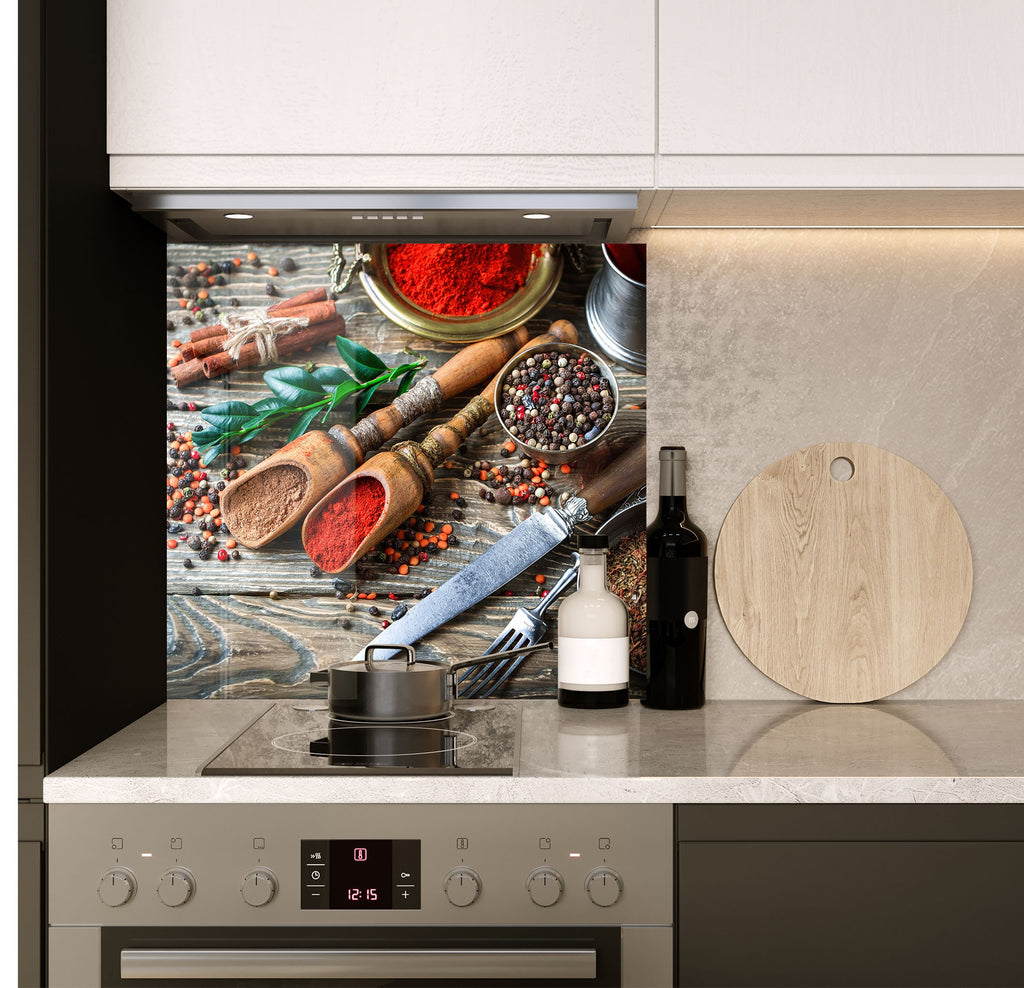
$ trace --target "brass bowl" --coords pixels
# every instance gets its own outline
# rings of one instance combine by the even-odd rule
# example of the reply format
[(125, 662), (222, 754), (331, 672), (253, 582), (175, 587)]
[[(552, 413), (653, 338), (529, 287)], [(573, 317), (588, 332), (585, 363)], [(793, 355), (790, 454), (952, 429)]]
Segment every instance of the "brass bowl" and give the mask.
[[(575, 344), (555, 342), (536, 345), (515, 355), (506, 363), (497, 376), (494, 391), (494, 406), (499, 425), (506, 439), (510, 439), (522, 455), (551, 464), (573, 463), (582, 458), (602, 443), (614, 424), (619, 410), (620, 398), (618, 384), (607, 361), (593, 351)], [(576, 445), (575, 449), (559, 450), (544, 450), (529, 444), (517, 436), (511, 434), (504, 421), (501, 391), (505, 378), (513, 371), (518, 363), (538, 353), (553, 352), (588, 356), (595, 364), (608, 381), (614, 407), (610, 419), (602, 430), (591, 441)]]
[(369, 298), (386, 318), (416, 335), (452, 343), (470, 343), (502, 335), (513, 330), (538, 314), (551, 298), (559, 283), (563, 268), (563, 255), (556, 244), (540, 244), (538, 254), (522, 288), (506, 302), (483, 314), (471, 316), (444, 316), (426, 310), (407, 299), (394, 284), (387, 262), (387, 243), (369, 245), (359, 270), (359, 278)]

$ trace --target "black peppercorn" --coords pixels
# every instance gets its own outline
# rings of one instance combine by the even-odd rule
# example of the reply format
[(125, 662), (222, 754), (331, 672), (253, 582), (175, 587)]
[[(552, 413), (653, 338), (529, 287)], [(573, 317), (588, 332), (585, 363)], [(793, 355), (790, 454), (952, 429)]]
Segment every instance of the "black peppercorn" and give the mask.
[(394, 609), (391, 614), (391, 620), (394, 621), (398, 620), (404, 616), (408, 611), (408, 606), (404, 603), (399, 603)]
[(312, 565), (309, 570), (310, 576), (314, 578), (318, 578), (323, 575), (321, 570), (317, 565)]
[(455, 520), (461, 520), (463, 517), (463, 512), (458, 508), (453, 508), (451, 512), (451, 517)]
[(278, 295), (277, 290), (275, 286), (271, 283), (267, 283), (265, 290), (265, 294), (272, 297)]
[(236, 560), (241, 559), (241, 553), (236, 549), (231, 552), (231, 558)]
[(294, 260), (290, 257), (285, 257), (280, 263), (281, 269), (286, 272), (291, 272), (295, 270), (297, 266)]
[(376, 617), (380, 615), (380, 610), (377, 606), (373, 605), (368, 609), (369, 616)]
[(193, 566), (193, 561), (189, 558), (185, 558), (183, 561), (183, 567), (190, 570)]

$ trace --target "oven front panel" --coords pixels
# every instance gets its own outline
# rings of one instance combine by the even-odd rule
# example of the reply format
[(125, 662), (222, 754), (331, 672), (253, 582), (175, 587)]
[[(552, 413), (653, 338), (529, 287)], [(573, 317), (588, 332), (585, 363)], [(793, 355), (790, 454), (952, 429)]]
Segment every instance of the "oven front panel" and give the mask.
[(54, 804), (50, 808), (49, 922), (51, 926), (180, 927), (599, 926), (672, 926), (672, 808), (666, 805), (444, 805)]

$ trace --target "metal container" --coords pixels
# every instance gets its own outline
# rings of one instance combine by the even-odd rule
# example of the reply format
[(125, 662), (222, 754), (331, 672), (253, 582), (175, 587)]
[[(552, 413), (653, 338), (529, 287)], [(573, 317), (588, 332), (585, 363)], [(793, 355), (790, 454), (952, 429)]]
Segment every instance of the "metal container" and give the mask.
[[(521, 454), (551, 464), (574, 463), (599, 445), (612, 428), (619, 410), (619, 391), (616, 379), (608, 363), (599, 355), (592, 351), (574, 344), (551, 343), (538, 345), (515, 355), (507, 362), (497, 376), (494, 393), (494, 406), (499, 423), (505, 436), (513, 441)], [(502, 418), (501, 386), (503, 382), (519, 362), (539, 352), (553, 352), (589, 356), (607, 379), (614, 403), (611, 419), (596, 437), (589, 442), (577, 445), (575, 449), (562, 451), (543, 450), (528, 444), (510, 433)]]
[(387, 263), (387, 244), (380, 243), (367, 246), (364, 254), (357, 246), (360, 280), (369, 298), (385, 317), (412, 333), (432, 339), (457, 343), (468, 343), (499, 336), (516, 328), (538, 314), (548, 302), (558, 286), (563, 271), (563, 254), (556, 244), (541, 244), (525, 283), (518, 293), (501, 305), (480, 315), (466, 316), (446, 316), (431, 312), (411, 302), (396, 287)]
[[(451, 663), (416, 660), (413, 648), (407, 645), (368, 645), (364, 650), (364, 660), (333, 664), (327, 671), (329, 709), (333, 717), (347, 720), (386, 723), (430, 720), (450, 714), (457, 693), (455, 670), (494, 661), (493, 654)], [(372, 651), (402, 653), (400, 657), (381, 662), (372, 658)], [(506, 654), (525, 654), (550, 645), (535, 645)]]
[(605, 243), (601, 245), (606, 262), (590, 284), (585, 301), (585, 309), (588, 325), (596, 342), (609, 357), (636, 373), (646, 374), (646, 285), (625, 274), (616, 264)]

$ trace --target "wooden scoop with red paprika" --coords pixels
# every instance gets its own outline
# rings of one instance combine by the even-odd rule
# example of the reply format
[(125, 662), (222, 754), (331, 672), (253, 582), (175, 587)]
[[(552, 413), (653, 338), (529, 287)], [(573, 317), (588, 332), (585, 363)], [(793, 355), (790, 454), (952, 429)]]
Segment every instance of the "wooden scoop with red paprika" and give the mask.
[(438, 409), (444, 401), (487, 379), (527, 342), (528, 334), (523, 326), (506, 335), (465, 346), (429, 377), (424, 378), (386, 407), (373, 412), (349, 428), (337, 424), (327, 431), (310, 431), (280, 449), (225, 488), (220, 497), (220, 508), (233, 538), (249, 548), (262, 547), (298, 523), (321, 498), (360, 465), (366, 457), (413, 420)]
[[(451, 456), (473, 431), (485, 422), (494, 410), (495, 379), (448, 422), (433, 429), (421, 443), (403, 442), (386, 452), (379, 453), (361, 467), (351, 473), (312, 508), (303, 524), (302, 539), (307, 553), (322, 571), (332, 574), (343, 571), (412, 516), (432, 485), (434, 468)], [(576, 327), (566, 320), (558, 320), (546, 333), (527, 342), (519, 350), (549, 343), (577, 343)]]

